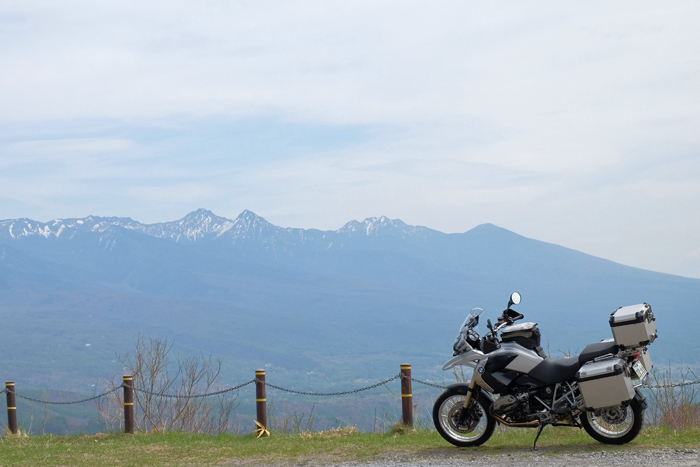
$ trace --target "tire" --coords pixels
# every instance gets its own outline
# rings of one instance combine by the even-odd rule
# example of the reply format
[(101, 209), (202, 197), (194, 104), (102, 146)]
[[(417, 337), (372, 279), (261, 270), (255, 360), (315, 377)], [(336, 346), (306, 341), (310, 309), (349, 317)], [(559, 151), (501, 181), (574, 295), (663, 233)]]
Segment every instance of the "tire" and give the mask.
[(580, 420), (582, 425), (588, 434), (593, 438), (602, 443), (619, 445), (627, 443), (633, 440), (640, 432), (643, 424), (643, 409), (635, 398), (633, 399), (628, 406), (618, 406), (599, 410), (599, 416), (592, 412), (587, 412), (581, 415)]
[(433, 419), (436, 429), (443, 438), (452, 444), (459, 447), (471, 447), (478, 446), (486, 442), (492, 436), (497, 421), (489, 415), (489, 408), (492, 403), (488, 398), (477, 390), (473, 395), (468, 410), (467, 418), (464, 423), (460, 424), (459, 420), (463, 407), (465, 396), (449, 389), (439, 396), (434, 405), (433, 412)]

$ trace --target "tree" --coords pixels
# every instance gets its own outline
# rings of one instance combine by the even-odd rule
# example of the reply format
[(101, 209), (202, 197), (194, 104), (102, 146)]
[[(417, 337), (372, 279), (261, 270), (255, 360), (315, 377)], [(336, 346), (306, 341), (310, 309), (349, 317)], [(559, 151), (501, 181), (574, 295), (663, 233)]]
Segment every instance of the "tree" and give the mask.
[[(172, 344), (165, 338), (139, 336), (135, 341), (133, 353), (117, 356), (125, 369), (134, 379), (134, 393), (135, 425), (138, 430), (158, 432), (171, 431), (183, 431), (197, 433), (221, 433), (228, 430), (231, 415), (237, 406), (238, 393), (228, 392), (206, 397), (193, 397), (222, 390), (218, 382), (222, 364), (222, 359), (214, 360), (201, 354), (197, 357), (185, 356), (171, 357)], [(113, 430), (121, 429), (123, 405), (120, 392), (118, 391), (103, 399), (96, 405), (106, 426)], [(121, 384), (120, 379), (115, 378), (105, 384), (105, 388), (114, 388)]]

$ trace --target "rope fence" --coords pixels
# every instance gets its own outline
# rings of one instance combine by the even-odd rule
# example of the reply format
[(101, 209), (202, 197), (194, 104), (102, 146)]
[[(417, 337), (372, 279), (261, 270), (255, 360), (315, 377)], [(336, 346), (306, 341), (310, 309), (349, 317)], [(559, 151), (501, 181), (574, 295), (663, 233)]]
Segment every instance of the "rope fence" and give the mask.
[[(39, 404), (64, 405), (78, 404), (93, 401), (107, 396), (123, 389), (124, 421), (125, 433), (134, 433), (134, 420), (133, 403), (134, 393), (137, 392), (156, 397), (183, 399), (203, 398), (220, 395), (237, 390), (252, 384), (256, 385), (256, 413), (260, 434), (269, 433), (266, 429), (266, 387), (298, 395), (326, 397), (353, 394), (373, 389), (399, 379), (401, 380), (402, 411), (402, 423), (413, 427), (412, 382), (440, 389), (446, 389), (448, 386), (412, 378), (410, 364), (401, 364), (401, 371), (396, 375), (369, 386), (340, 392), (311, 392), (289, 389), (266, 382), (265, 370), (256, 370), (255, 378), (239, 385), (213, 392), (201, 394), (188, 395), (160, 393), (154, 392), (134, 386), (132, 376), (128, 375), (123, 377), (123, 383), (106, 392), (88, 398), (72, 401), (50, 401), (33, 398), (17, 393), (15, 389), (15, 382), (7, 382), (5, 388), (0, 393), (7, 393), (8, 428), (12, 434), (18, 433), (16, 410), (16, 397)], [(642, 385), (639, 387), (652, 390), (676, 388), (699, 384), (700, 381), (685, 381), (677, 383), (658, 385)]]
[(219, 395), (236, 390), (256, 382), (256, 379), (254, 379), (233, 387), (218, 391), (203, 394), (193, 395), (177, 395), (162, 393), (158, 393), (149, 391), (145, 389), (141, 388), (134, 387), (134, 390), (148, 395), (159, 397), (171, 398), (180, 399), (188, 399), (201, 398)]

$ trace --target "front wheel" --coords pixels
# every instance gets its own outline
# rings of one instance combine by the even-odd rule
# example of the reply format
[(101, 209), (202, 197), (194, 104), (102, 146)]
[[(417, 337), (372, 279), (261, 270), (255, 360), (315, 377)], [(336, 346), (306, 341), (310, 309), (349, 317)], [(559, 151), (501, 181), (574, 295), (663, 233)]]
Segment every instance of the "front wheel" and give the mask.
[(496, 420), (489, 415), (488, 409), (491, 402), (478, 391), (474, 392), (469, 405), (465, 413), (464, 402), (466, 396), (448, 389), (436, 400), (433, 410), (433, 419), (436, 429), (445, 440), (458, 447), (471, 447), (481, 445), (490, 438), (495, 428)]
[(624, 444), (630, 442), (638, 435), (641, 430), (643, 422), (643, 408), (636, 399), (633, 399), (628, 406), (618, 406), (601, 409), (591, 412), (587, 412), (581, 416), (581, 423), (588, 434), (599, 442), (607, 444)]

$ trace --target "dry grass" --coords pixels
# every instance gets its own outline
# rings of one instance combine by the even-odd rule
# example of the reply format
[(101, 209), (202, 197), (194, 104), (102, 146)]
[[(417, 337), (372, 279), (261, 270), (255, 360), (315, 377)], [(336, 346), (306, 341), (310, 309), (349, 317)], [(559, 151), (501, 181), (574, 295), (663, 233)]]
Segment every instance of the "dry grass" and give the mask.
[(389, 432), (400, 435), (407, 435), (412, 434), (416, 432), (415, 428), (404, 423), (400, 421), (394, 424)]
[(357, 430), (355, 426), (348, 426), (342, 427), (332, 428), (328, 430), (316, 432), (310, 431), (304, 431), (300, 433), (300, 436), (305, 439), (322, 439), (343, 438), (357, 433)]
[[(432, 430), (412, 430), (406, 434), (396, 433), (358, 433), (354, 427), (343, 427), (316, 433), (286, 435), (273, 433), (271, 437), (258, 439), (251, 435), (212, 435), (181, 433), (142, 433), (134, 435), (125, 435), (121, 433), (86, 436), (13, 436), (0, 438), (0, 466), (37, 467), (63, 465), (92, 467), (98, 465), (114, 465), (140, 467), (180, 466), (263, 465), (273, 462), (318, 462), (362, 461), (377, 456), (404, 454), (411, 458), (429, 458), (434, 455), (458, 453), (466, 458), (506, 454), (519, 455), (529, 453), (536, 433), (533, 429), (514, 429), (495, 434), (487, 443), (475, 449), (457, 450)], [(542, 453), (551, 454), (605, 450), (612, 452), (631, 450), (671, 448), (700, 448), (700, 429), (672, 430), (665, 428), (645, 428), (637, 439), (625, 446), (606, 446), (595, 441), (580, 429), (546, 427), (538, 444)]]

